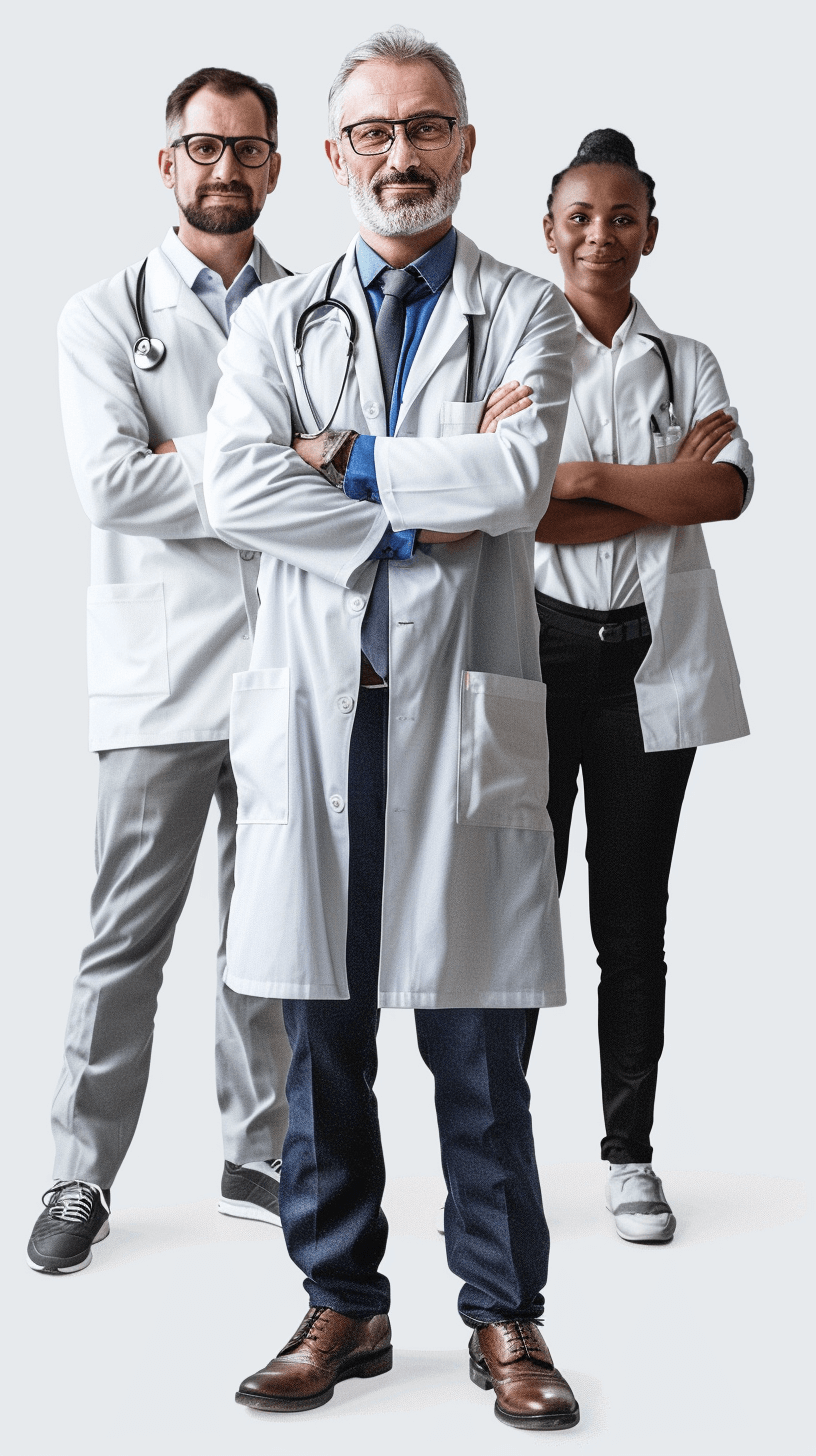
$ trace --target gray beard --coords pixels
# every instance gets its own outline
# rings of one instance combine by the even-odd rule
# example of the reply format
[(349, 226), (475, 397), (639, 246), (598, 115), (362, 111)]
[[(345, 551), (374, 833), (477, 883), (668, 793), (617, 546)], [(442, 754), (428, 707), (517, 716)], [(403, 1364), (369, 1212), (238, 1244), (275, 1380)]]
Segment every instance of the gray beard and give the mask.
[(351, 208), (357, 221), (372, 232), (384, 237), (408, 237), (423, 233), (452, 216), (460, 200), (461, 184), (461, 173), (458, 167), (444, 181), (438, 182), (434, 195), (424, 200), (396, 201), (385, 206), (381, 203), (373, 186), (364, 184), (348, 170), (347, 174)]

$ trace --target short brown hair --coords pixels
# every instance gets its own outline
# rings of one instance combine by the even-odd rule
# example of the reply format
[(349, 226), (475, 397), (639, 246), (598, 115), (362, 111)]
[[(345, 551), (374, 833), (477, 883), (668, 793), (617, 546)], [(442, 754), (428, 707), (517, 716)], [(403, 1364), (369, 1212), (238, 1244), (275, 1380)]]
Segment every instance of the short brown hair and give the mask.
[(166, 105), (166, 122), (168, 130), (180, 124), (186, 104), (201, 89), (209, 87), (222, 96), (235, 96), (245, 91), (255, 94), (263, 106), (266, 114), (268, 137), (272, 142), (277, 142), (277, 97), (271, 85), (257, 81), (254, 77), (235, 71), (218, 67), (206, 67), (198, 70), (180, 82), (169, 95)]

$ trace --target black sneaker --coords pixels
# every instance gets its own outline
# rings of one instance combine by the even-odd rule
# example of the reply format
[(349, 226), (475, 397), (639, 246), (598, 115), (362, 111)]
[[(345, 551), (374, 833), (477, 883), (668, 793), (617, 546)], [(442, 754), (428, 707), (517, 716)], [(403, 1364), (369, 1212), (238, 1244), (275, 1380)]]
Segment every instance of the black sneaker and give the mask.
[(80, 1180), (60, 1180), (42, 1196), (45, 1210), (36, 1221), (27, 1249), (27, 1261), (34, 1271), (52, 1274), (70, 1274), (86, 1268), (92, 1260), (92, 1246), (109, 1235), (110, 1191)]
[(227, 1215), (281, 1225), (279, 1207), (280, 1159), (265, 1160), (269, 1173), (225, 1161), (221, 1187), (221, 1198), (218, 1204), (218, 1211)]

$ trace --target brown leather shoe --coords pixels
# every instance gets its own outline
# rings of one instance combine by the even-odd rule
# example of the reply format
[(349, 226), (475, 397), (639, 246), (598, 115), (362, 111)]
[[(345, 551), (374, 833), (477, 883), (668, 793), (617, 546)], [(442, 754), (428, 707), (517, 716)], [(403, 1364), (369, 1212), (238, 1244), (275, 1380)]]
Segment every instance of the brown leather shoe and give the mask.
[(390, 1324), (387, 1314), (367, 1319), (353, 1319), (327, 1308), (311, 1308), (291, 1339), (268, 1365), (243, 1381), (235, 1397), (237, 1402), (260, 1410), (286, 1412), (300, 1412), (318, 1407), (331, 1400), (336, 1383), (354, 1377), (366, 1378), (383, 1374), (391, 1369), (393, 1360)]
[(471, 1380), (483, 1390), (493, 1389), (496, 1394), (495, 1415), (502, 1422), (519, 1429), (546, 1430), (567, 1428), (576, 1425), (580, 1418), (579, 1406), (567, 1382), (555, 1367), (538, 1325), (533, 1321), (506, 1321), (475, 1329), (469, 1344)]

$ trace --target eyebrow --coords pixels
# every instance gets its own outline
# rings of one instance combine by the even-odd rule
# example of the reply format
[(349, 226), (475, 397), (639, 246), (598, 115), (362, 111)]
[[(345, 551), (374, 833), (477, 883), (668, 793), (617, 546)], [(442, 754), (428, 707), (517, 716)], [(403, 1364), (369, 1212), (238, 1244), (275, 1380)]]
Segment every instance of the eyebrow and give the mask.
[[(610, 210), (617, 210), (623, 208), (627, 208), (633, 211), (636, 211), (635, 205), (627, 202), (621, 202), (612, 205)], [(591, 209), (593, 204), (583, 201), (576, 201), (566, 205), (569, 207), (581, 207)]]
[[(437, 108), (430, 108), (414, 113), (403, 120), (407, 121), (431, 117), (446, 117), (446, 113)], [(357, 122), (350, 125), (360, 125), (369, 124), (375, 121), (387, 121), (390, 123), (400, 118), (388, 118), (378, 113), (378, 115), (362, 118)]]

